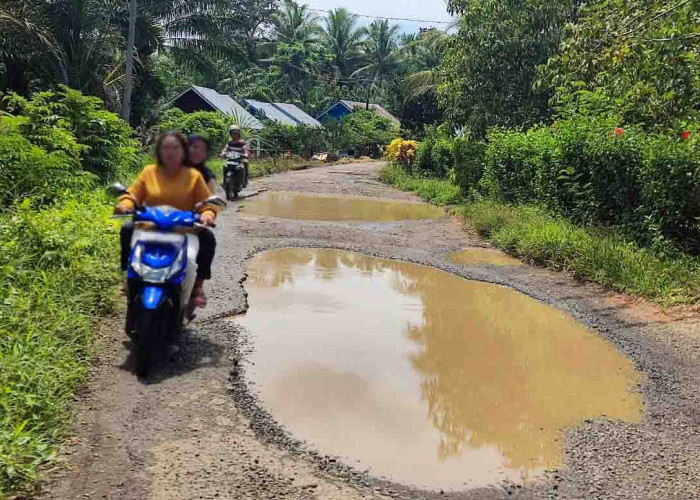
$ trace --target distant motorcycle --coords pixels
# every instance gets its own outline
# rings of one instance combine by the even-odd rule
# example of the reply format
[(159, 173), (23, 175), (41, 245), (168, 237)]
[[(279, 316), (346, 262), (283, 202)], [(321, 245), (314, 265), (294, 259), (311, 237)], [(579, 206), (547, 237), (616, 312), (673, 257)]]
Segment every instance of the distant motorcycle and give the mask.
[(232, 151), (224, 154), (226, 161), (224, 169), (224, 175), (223, 188), (226, 194), (227, 200), (235, 200), (246, 183), (246, 173), (243, 155), (238, 152)]
[[(191, 307), (190, 300), (196, 279), (196, 260), (199, 249), (198, 232), (206, 229), (199, 221), (201, 216), (195, 211), (183, 211), (167, 206), (152, 207), (142, 206), (132, 197), (135, 208), (131, 217), (135, 223), (127, 273), (128, 287), (127, 300), (126, 331), (135, 343), (137, 348), (136, 372), (138, 376), (146, 376), (150, 370), (155, 355), (159, 349), (172, 343), (181, 334), (187, 314)], [(213, 196), (194, 207), (197, 211), (207, 205), (226, 206), (226, 202), (219, 197)], [(109, 188), (110, 194), (131, 196), (125, 187), (117, 183)]]

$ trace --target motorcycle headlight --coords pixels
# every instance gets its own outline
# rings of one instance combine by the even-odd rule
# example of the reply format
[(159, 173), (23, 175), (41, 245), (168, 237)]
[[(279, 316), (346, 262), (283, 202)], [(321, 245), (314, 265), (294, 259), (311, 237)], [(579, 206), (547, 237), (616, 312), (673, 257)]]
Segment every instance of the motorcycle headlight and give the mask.
[(142, 258), (143, 254), (143, 246), (139, 245), (135, 250), (134, 255), (131, 262), (131, 266), (134, 272), (140, 276), (143, 281), (150, 283), (164, 283), (179, 273), (183, 269), (185, 256), (186, 252), (184, 248), (180, 250), (177, 257), (170, 266), (163, 268), (154, 268), (149, 266), (144, 263)]

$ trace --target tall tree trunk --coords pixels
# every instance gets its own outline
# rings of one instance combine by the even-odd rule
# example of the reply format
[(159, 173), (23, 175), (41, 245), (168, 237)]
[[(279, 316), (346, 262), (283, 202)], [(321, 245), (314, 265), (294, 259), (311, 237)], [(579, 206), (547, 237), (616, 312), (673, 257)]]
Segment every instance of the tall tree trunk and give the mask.
[(126, 66), (126, 71), (121, 115), (124, 120), (129, 122), (131, 113), (131, 98), (133, 83), (134, 43), (135, 45), (135, 29), (137, 13), (137, 0), (130, 0), (129, 21), (127, 43)]

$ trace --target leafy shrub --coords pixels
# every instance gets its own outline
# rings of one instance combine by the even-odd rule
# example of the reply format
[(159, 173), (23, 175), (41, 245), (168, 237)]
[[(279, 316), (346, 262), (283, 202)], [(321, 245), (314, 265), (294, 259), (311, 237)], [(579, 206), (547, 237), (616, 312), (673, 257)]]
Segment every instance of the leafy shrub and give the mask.
[(411, 140), (405, 140), (401, 138), (395, 138), (386, 149), (385, 154), (388, 160), (396, 164), (400, 165), (409, 170), (412, 168), (416, 160), (416, 154), (418, 146), (417, 141)]
[(260, 133), (260, 137), (263, 141), (264, 147), (274, 153), (290, 151), (295, 154), (304, 156), (309, 158), (318, 152), (326, 150), (328, 146), (328, 141), (326, 133), (324, 129), (311, 127), (303, 125), (295, 126), (279, 124), (268, 124)]
[(484, 161), (485, 169), (482, 186), (488, 194), (508, 203), (533, 203), (542, 205), (579, 223), (622, 227), (640, 243), (647, 244), (669, 240), (687, 250), (700, 251), (696, 219), (700, 214), (697, 182), (700, 178), (697, 141), (644, 133), (636, 127), (618, 127), (614, 119), (597, 116), (572, 116), (557, 122), (551, 127), (536, 127), (525, 133), (492, 129)]
[(35, 93), (29, 100), (12, 93), (5, 98), (8, 108), (13, 113), (26, 118), (17, 123), (17, 131), (25, 136), (31, 143), (41, 147), (48, 152), (63, 151), (71, 160), (79, 159), (80, 163), (79, 168), (96, 175), (101, 179), (106, 181), (118, 178), (139, 167), (142, 160), (128, 124), (112, 113), (104, 110), (102, 101), (98, 98), (83, 95), (76, 90), (60, 85), (57, 91)]
[(430, 152), (430, 160), (432, 173), (443, 178), (452, 168), (454, 163), (453, 156), (453, 139), (445, 137), (439, 137), (434, 143)]
[(357, 110), (344, 117), (337, 133), (335, 146), (341, 149), (346, 149), (357, 156), (364, 155), (374, 157), (380, 156), (384, 146), (388, 145), (398, 133), (397, 127), (390, 119), (386, 118), (371, 110)]
[(93, 186), (94, 176), (81, 170), (79, 159), (80, 149), (72, 136), (61, 129), (48, 130), (41, 138), (49, 138), (63, 137), (65, 141), (49, 152), (31, 142), (17, 130), (18, 124), (26, 124), (26, 118), (4, 117), (0, 119), (0, 207), (6, 207), (19, 200), (31, 197), (37, 205), (49, 204), (70, 191), (83, 190)]
[(159, 134), (174, 130), (184, 133), (185, 135), (196, 134), (200, 134), (206, 137), (210, 140), (212, 148), (216, 151), (222, 149), (228, 138), (228, 132), (227, 117), (221, 113), (215, 112), (197, 112), (188, 114), (175, 107), (171, 107), (162, 114), (160, 123), (158, 127)]
[(435, 138), (429, 134), (418, 146), (416, 156), (416, 166), (419, 172), (427, 173), (433, 171), (432, 156), (432, 150), (435, 143)]
[(486, 149), (485, 143), (471, 141), (468, 137), (464, 136), (455, 138), (452, 148), (452, 153), (454, 165), (455, 179), (463, 196), (467, 197), (476, 194), (478, 187), (483, 175), (483, 166)]

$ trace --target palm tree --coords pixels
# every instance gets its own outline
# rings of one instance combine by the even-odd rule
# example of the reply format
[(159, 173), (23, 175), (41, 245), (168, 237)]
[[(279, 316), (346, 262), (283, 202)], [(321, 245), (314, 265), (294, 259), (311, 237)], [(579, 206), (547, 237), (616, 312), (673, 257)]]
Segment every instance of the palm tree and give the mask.
[(309, 10), (308, 5), (304, 4), (300, 5), (293, 0), (286, 0), (284, 8), (273, 16), (273, 21), (277, 41), (282, 43), (293, 44), (298, 43), (306, 47), (314, 46), (318, 41), (321, 31), (319, 23), (320, 18)]
[(382, 82), (392, 75), (397, 67), (399, 60), (398, 41), (400, 29), (398, 25), (389, 25), (388, 20), (375, 20), (365, 30), (367, 39), (364, 45), (364, 59), (365, 65), (353, 73), (353, 76), (371, 76), (375, 81)]
[(424, 32), (413, 40), (405, 39), (402, 49), (405, 63), (412, 71), (404, 80), (405, 94), (407, 100), (435, 93), (439, 82), (438, 68), (451, 37), (446, 31), (430, 30)]
[(339, 8), (329, 12), (325, 22), (324, 37), (328, 51), (332, 54), (337, 73), (337, 78), (346, 78), (350, 76), (361, 54), (361, 47), (363, 39), (365, 33), (363, 29), (357, 27), (358, 17), (344, 8)]

